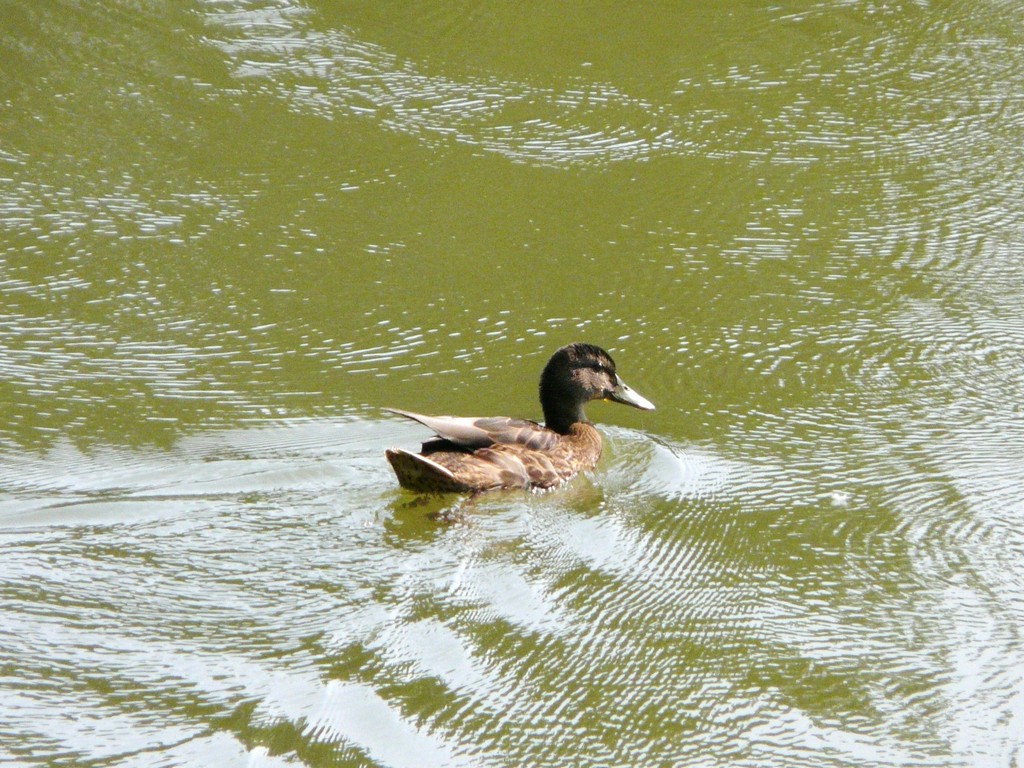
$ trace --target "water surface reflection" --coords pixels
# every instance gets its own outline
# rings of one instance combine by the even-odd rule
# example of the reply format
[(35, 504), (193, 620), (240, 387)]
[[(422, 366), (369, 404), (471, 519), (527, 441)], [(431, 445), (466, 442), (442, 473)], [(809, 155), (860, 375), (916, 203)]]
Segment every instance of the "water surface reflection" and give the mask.
[[(1021, 525), (1024, 382), (1020, 189), (1024, 26), (1011, 5), (943, 3), (656, 4), (631, 19), (617, 6), (579, 11), (480, 3), (402, 5), (273, 0), (94, 6), (45, 0), (5, 8), (0, 43), (0, 125), (0, 475), (0, 761), (34, 765), (674, 765), (1024, 765), (1024, 616)], [(575, 339), (606, 345), (658, 412), (588, 411), (609, 439), (602, 465), (554, 494), (495, 493), (474, 501), (456, 525), (434, 521), (454, 500), (421, 501), (396, 489), (381, 450), (423, 438), (378, 409), (397, 404), (431, 413), (537, 415), (536, 374), (553, 349)]]

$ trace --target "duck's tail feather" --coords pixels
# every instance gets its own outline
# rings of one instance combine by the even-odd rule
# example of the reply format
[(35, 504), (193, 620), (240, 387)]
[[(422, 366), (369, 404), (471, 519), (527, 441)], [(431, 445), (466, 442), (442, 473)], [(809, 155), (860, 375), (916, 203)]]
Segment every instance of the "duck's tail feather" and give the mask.
[(467, 486), (458, 480), (450, 470), (427, 457), (399, 448), (386, 449), (385, 454), (393, 469), (401, 486), (411, 490), (436, 493), (445, 492), (459, 492), (467, 490)]

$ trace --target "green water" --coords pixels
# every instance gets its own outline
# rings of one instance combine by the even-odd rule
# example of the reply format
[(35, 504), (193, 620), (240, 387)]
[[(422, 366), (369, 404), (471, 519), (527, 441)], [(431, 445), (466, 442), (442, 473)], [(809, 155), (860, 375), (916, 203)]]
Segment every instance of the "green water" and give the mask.
[[(1024, 18), (1014, 3), (906, 2), (661, 3), (637, 8), (616, 3), (106, 2), (0, 1), (0, 764), (23, 766), (1024, 766), (1024, 196)], [(500, 493), (476, 500), (457, 524), (434, 519), (457, 499), (420, 499), (398, 489), (382, 451), (424, 440), (423, 430), (381, 409), (537, 418), (536, 378), (552, 350), (575, 339), (609, 348), (625, 380), (659, 407), (650, 413), (599, 403), (587, 411), (606, 437), (599, 468), (551, 494)]]

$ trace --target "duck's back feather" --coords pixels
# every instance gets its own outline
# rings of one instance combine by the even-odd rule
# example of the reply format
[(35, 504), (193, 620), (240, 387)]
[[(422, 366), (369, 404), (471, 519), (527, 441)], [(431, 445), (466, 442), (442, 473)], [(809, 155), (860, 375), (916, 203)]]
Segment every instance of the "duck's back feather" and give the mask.
[(558, 443), (561, 435), (533, 421), (503, 417), (479, 417), (428, 416), (412, 412), (389, 408), (393, 412), (419, 422), (435, 432), (443, 441), (432, 440), (424, 443), (423, 450), (428, 451), (459, 449), (470, 451), (500, 444), (520, 445), (531, 450), (546, 451), (552, 450)]

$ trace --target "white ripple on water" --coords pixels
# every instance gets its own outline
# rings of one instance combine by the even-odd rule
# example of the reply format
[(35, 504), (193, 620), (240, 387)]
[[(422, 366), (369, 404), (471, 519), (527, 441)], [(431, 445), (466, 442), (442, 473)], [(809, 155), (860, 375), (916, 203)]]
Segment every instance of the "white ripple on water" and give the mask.
[(307, 721), (305, 732), (312, 739), (329, 743), (350, 743), (373, 760), (389, 766), (401, 767), (473, 765), (472, 761), (462, 759), (447, 748), (444, 741), (417, 729), (378, 695), (371, 687), (333, 680), (326, 684), (320, 706)]
[(1024, 605), (1020, 597), (1024, 579), (1021, 555), (1024, 551), (1024, 538), (1021, 534), (1019, 489), (1024, 485), (1024, 475), (1019, 458), (1024, 447), (1024, 429), (1006, 429), (1013, 421), (993, 419), (991, 423), (949, 424), (927, 450), (927, 460), (942, 479), (943, 504), (919, 509), (906, 534), (913, 539), (921, 574), (930, 583), (927, 592), (937, 609), (922, 620), (922, 631), (943, 639), (941, 647), (951, 673), (939, 690), (948, 703), (941, 728), (958, 751), (984, 755), (995, 764), (1020, 748), (1009, 734), (1022, 732), (1006, 725), (1024, 722), (1024, 664), (1020, 657), (1020, 627), (1024, 625)]
[[(460, 765), (442, 741), (420, 729), (370, 687), (356, 682), (322, 680), (316, 659), (295, 647), (269, 662), (259, 650), (267, 632), (297, 636), (276, 646), (280, 651), (309, 636), (312, 616), (338, 616), (362, 640), (387, 623), (354, 621), (350, 601), (363, 595), (357, 587), (328, 602), (310, 591), (317, 551), (350, 582), (376, 570), (373, 553), (350, 547), (351, 560), (318, 534), (309, 560), (310, 541), (292, 540), (318, 514), (339, 521), (323, 488), (342, 488), (376, 497), (377, 478), (343, 477), (371, 453), (379, 476), (387, 471), (379, 450), (392, 426), (301, 422), (286, 426), (199, 436), (174, 453), (144, 457), (101, 451), (87, 456), (63, 445), (28, 466), (3, 466), (0, 482), (13, 512), (22, 493), (52, 502), (42, 515), (6, 514), (0, 537), (7, 573), (0, 581), (0, 655), (15, 677), (47, 693), (0, 699), (0, 720), (12, 726), (12, 749), (34, 745), (49, 752), (136, 765), (143, 754), (170, 764), (191, 754), (222, 755), (234, 765), (247, 753), (237, 739), (208, 736), (205, 720), (167, 711), (160, 701), (227, 712), (254, 701), (249, 727), (272, 728), (283, 721), (301, 728), (305, 738), (396, 765)], [(287, 496), (285, 518), (252, 500), (282, 493)], [(99, 519), (77, 515), (73, 507), (90, 504), (112, 510)], [(119, 706), (120, 696), (141, 697), (152, 705), (138, 710)], [(306, 600), (277, 603), (283, 592), (299, 586)], [(165, 508), (163, 517), (140, 515), (140, 506), (155, 503)], [(253, 764), (280, 764), (264, 752), (254, 752)], [(340, 457), (341, 476), (330, 471), (330, 456)], [(84, 706), (72, 729), (60, 723)], [(290, 602), (297, 611), (286, 617), (279, 610)], [(354, 532), (336, 529), (350, 545)], [(430, 670), (443, 660), (422, 658)], [(276, 546), (265, 547), (268, 532)], [(296, 529), (292, 515), (305, 523)]]
[(366, 646), (378, 653), (383, 662), (389, 665), (410, 682), (419, 679), (435, 679), (449, 690), (471, 695), (474, 700), (473, 707), (477, 714), (498, 717), (514, 703), (514, 696), (523, 692), (511, 690), (507, 680), (502, 679), (458, 632), (435, 619), (399, 622), (392, 620), (380, 623), (380, 628), (372, 634), (373, 640)]
[[(1018, 707), (1018, 677), (1003, 661), (1014, 653), (1012, 633), (968, 579), (951, 581), (915, 524), (881, 532), (890, 539), (912, 533), (919, 564), (934, 570), (950, 588), (929, 594), (912, 577), (907, 596), (858, 594), (858, 572), (867, 588), (892, 568), (892, 548), (863, 553), (863, 543), (879, 536), (878, 524), (858, 499), (841, 509), (827, 502), (834, 480), (807, 471), (806, 456), (754, 465), (684, 445), (656, 444), (625, 430), (612, 430), (607, 467), (556, 494), (483, 500), (472, 525), (431, 529), (428, 539), (381, 541), (380, 525), (360, 526), (370, 518), (334, 508), (380, 508), (379, 482), (389, 477), (378, 450), (401, 427), (393, 423), (336, 425), (309, 423), (196, 437), (169, 460), (179, 468), (148, 481), (142, 466), (117, 473), (118, 455), (100, 453), (83, 460), (67, 445), (54, 453), (49, 466), (69, 466), (75, 481), (47, 479), (46, 466), (8, 468), (3, 485), (20, 478), (21, 488), (122, 507), (122, 516), (98, 525), (7, 529), (3, 538), (8, 575), (36, 575), (5, 584), (4, 648), (18, 660), (17, 675), (36, 675), (23, 664), (42, 648), (44, 665), (72, 680), (84, 663), (76, 648), (92, 648), (83, 665), (154, 696), (203, 701), (219, 712), (253, 700), (252, 728), (292, 724), (306, 739), (394, 764), (412, 764), (419, 750), (431, 764), (457, 763), (469, 743), (491, 755), (514, 754), (549, 764), (557, 751), (530, 740), (538, 731), (584, 744), (590, 761), (622, 762), (623, 756), (600, 737), (610, 731), (645, 758), (696, 766), (748, 744), (744, 759), (762, 764), (940, 764), (935, 737), (917, 733), (923, 711), (925, 727), (987, 722)], [(102, 722), (81, 740), (99, 755), (120, 727), (132, 727), (163, 754), (173, 736), (102, 698), (86, 698)], [(840, 696), (865, 695), (876, 714), (844, 724), (800, 699), (802, 687), (833, 679)], [(413, 700), (393, 691), (427, 681), (438, 685), (444, 706), (422, 719), (407, 715)], [(155, 495), (205, 501), (158, 520), (135, 516), (132, 506)], [(759, 546), (789, 546), (816, 559), (787, 571), (758, 555)], [(897, 501), (910, 512), (939, 500), (930, 489), (901, 485)], [(353, 648), (369, 660), (339, 676), (321, 672)], [(796, 422), (810, 458), (822, 437), (806, 430), (820, 418), (808, 413)], [(976, 751), (979, 732), (947, 730), (957, 744)], [(762, 542), (752, 539), (744, 520), (772, 519)], [(31, 584), (47, 595), (16, 603), (10, 589)], [(992, 529), (968, 527), (940, 535), (990, 536)], [(499, 652), (479, 632), (502, 633)], [(794, 500), (818, 500), (823, 507), (794, 508)], [(310, 636), (322, 636), (324, 651), (305, 645)], [(838, 539), (852, 551), (828, 556)], [(862, 556), (868, 570), (843, 567)], [(829, 534), (827, 516), (844, 523)], [(686, 722), (677, 740), (664, 734)]]
[[(930, 445), (918, 459), (913, 441), (894, 450), (913, 462), (903, 467), (890, 456), (886, 463), (905, 477), (863, 477), (839, 464), (821, 466), (822, 456), (842, 457), (843, 450), (822, 450), (826, 431), (807, 443), (808, 456), (792, 455), (790, 465), (737, 466), (718, 504), (730, 496), (745, 500), (742, 506), (783, 512), (795, 503), (826, 502), (835, 483), (857, 493), (824, 517), (840, 522), (833, 535), (842, 543), (832, 554), (809, 531), (810, 554), (845, 562), (841, 582), (821, 581), (816, 599), (802, 586), (779, 579), (786, 574), (738, 574), (749, 583), (738, 607), (758, 605), (746, 637), (769, 642), (834, 671), (849, 667), (851, 678), (868, 658), (879, 679), (864, 678), (862, 692), (893, 727), (885, 732), (932, 730), (932, 738), (919, 741), (925, 752), (906, 748), (877, 730), (869, 736), (825, 729), (780, 700), (761, 715), (777, 710), (768, 723), (752, 728), (768, 743), (797, 750), (792, 758), (812, 762), (826, 743), (840, 764), (847, 744), (847, 757), (871, 763), (942, 764), (943, 743), (954, 745), (954, 754), (984, 754), (995, 764), (1016, 750), (1005, 724), (1021, 721), (1023, 685), (1016, 628), (1022, 625), (1020, 553), (1024, 546), (1014, 521), (1022, 506), (1013, 492), (1024, 484), (1017, 451), (1006, 447), (1020, 442), (1020, 431), (1005, 432), (1011, 416), (959, 431), (947, 418), (938, 418), (944, 445)], [(619, 548), (619, 553), (646, 552), (645, 585), (659, 583), (649, 573), (677, 573), (686, 578), (690, 595), (710, 561), (731, 557), (726, 551), (704, 553), (688, 566), (687, 544), (659, 535), (639, 547)], [(900, 575), (909, 591), (905, 598), (882, 600), (866, 591), (859, 602), (852, 594), (881, 580), (905, 552), (909, 543), (914, 570)], [(865, 496), (872, 504), (895, 510), (897, 521), (881, 529), (863, 507)], [(963, 507), (949, 507), (948, 482), (963, 485), (957, 499), (986, 500), (965, 517)], [(773, 442), (794, 445), (791, 428), (800, 418), (779, 421)], [(699, 609), (696, 600), (668, 622), (681, 625)], [(711, 605), (728, 609), (719, 583)], [(965, 573), (958, 558), (966, 558), (980, 582)], [(936, 471), (924, 473), (918, 462), (927, 455)], [(873, 440), (864, 434), (858, 450), (874, 450)], [(804, 416), (805, 426), (821, 423), (820, 414)], [(725, 616), (720, 614), (716, 639), (722, 640)], [(840, 442), (844, 430), (826, 417)], [(623, 601), (629, 590), (620, 585), (613, 591)], [(871, 421), (871, 411), (858, 413), (856, 418)], [(672, 553), (668, 560), (657, 555), (663, 548)], [(837, 603), (832, 592), (852, 598)], [(715, 537), (720, 543), (729, 541), (724, 531)], [(902, 421), (920, 420), (910, 413)], [(628, 563), (624, 571), (642, 566)]]
[[(838, 585), (861, 607), (845, 616), (827, 604), (813, 617), (779, 585), (781, 615), (762, 626), (782, 647), (795, 646), (800, 655), (840, 666), (864, 653), (879, 675), (866, 689), (874, 707), (906, 731), (929, 731), (934, 753), (970, 754), (977, 765), (1011, 764), (1020, 749), (1016, 725), (1024, 716), (1024, 677), (1019, 634), (1024, 621), (1020, 487), (1024, 487), (1020, 458), (1024, 449), (1020, 404), (1024, 391), (1020, 355), (1021, 328), (991, 296), (978, 291), (992, 276), (978, 284), (972, 277), (935, 297), (900, 300), (855, 375), (861, 379), (850, 403), (837, 398), (834, 407), (779, 414), (744, 434), (757, 445), (788, 445), (791, 466), (758, 478), (762, 488), (785, 489), (772, 475), (790, 475), (803, 484), (816, 472), (848, 493), (844, 516), (836, 521), (832, 536), (845, 564)], [(870, 585), (891, 582), (895, 574), (903, 592), (883, 598), (871, 594)], [(1020, 296), (1019, 280), (999, 284), (996, 293)], [(765, 504), (785, 507), (785, 498), (773, 492), (761, 491)], [(989, 273), (999, 273), (1001, 261), (975, 266)], [(966, 262), (946, 265), (955, 275), (963, 274)], [(790, 488), (794, 499), (802, 496), (800, 485)]]
[[(304, 733), (310, 740), (355, 749), (390, 766), (462, 765), (440, 740), (419, 731), (368, 686), (332, 680), (322, 684), (313, 670), (312, 660), (291, 657), (287, 669), (267, 666), (236, 654), (184, 651), (175, 644), (128, 638), (118, 632), (74, 629), (62, 624), (48, 630), (36, 619), (21, 627), (15, 615), (2, 634), (37, 644), (48, 635), (50, 647), (74, 649), (75, 663), (89, 669), (91, 679), (110, 680), (144, 690), (160, 690), (162, 696), (198, 697), (206, 706), (231, 707), (244, 700), (258, 701), (253, 724), (283, 722), (305, 723)], [(5, 695), (0, 703), (0, 720), (8, 722), (30, 721), (34, 739), (56, 751), (87, 754), (94, 760), (108, 760), (163, 750), (170, 746), (196, 741), (190, 751), (212, 759), (202, 733), (206, 726), (183, 717), (181, 724), (168, 723), (164, 712), (143, 710), (137, 713), (111, 712), (104, 693), (88, 694), (88, 681), (69, 677), (62, 685), (53, 686), (51, 695), (33, 693)], [(70, 726), (65, 715), (68, 707), (81, 712)], [(243, 750), (230, 742), (221, 746), (237, 757)], [(63, 677), (65, 673), (51, 668), (49, 676)], [(4, 645), (16, 653), (20, 643)], [(93, 714), (78, 709), (85, 705)], [(121, 688), (116, 695), (129, 692)]]
[(699, 135), (678, 118), (671, 118), (664, 107), (632, 97), (609, 85), (594, 82), (560, 91), (490, 80), (456, 81), (426, 74), (382, 48), (359, 40), (346, 29), (320, 31), (309, 28), (304, 9), (282, 2), (273, 7), (226, 9), (222, 3), (208, 3), (209, 40), (230, 58), (240, 81), (259, 80), (302, 112), (330, 119), (346, 114), (374, 116), (389, 130), (417, 136), (432, 144), (455, 142), (480, 147), (518, 161), (559, 165), (644, 158), (693, 146), (695, 140), (678, 137)]
[(154, 239), (179, 244), (207, 234), (214, 224), (207, 223), (185, 233), (183, 226), (191, 211), (203, 211), (211, 221), (229, 221), (238, 219), (242, 212), (237, 205), (205, 184), (197, 184), (193, 191), (168, 191), (164, 194), (151, 190), (142, 190), (139, 182), (127, 173), (116, 179), (89, 180), (90, 188), (84, 190), (66, 186), (60, 187), (25, 177), (23, 168), (19, 167), (10, 178), (0, 179), (0, 229), (41, 240), (60, 239), (75, 244), (80, 237), (122, 241)]
[[(296, 718), (308, 717), (321, 689), (315, 675), (300, 675), (297, 667), (286, 674), (235, 654), (203, 652), (197, 649), (184, 650), (176, 641), (133, 637), (120, 630), (115, 621), (104, 627), (82, 627), (33, 615), (30, 619), (5, 609), (5, 646), (22, 665), (33, 653), (22, 644), (44, 650), (47, 669), (18, 669), (23, 676), (44, 676), (55, 681), (41, 693), (27, 693), (20, 697), (2, 697), (0, 712), (5, 723), (23, 722), (34, 738), (59, 750), (103, 760), (183, 742), (202, 734), (204, 724), (183, 717), (169, 722), (159, 708), (144, 708), (136, 712), (112, 707), (109, 699), (139, 691), (157, 691), (185, 699), (193, 698), (219, 707), (230, 706), (251, 696), (261, 701), (270, 718), (283, 711)], [(113, 689), (108, 691), (90, 681), (106, 681)], [(69, 723), (68, 709), (79, 714)], [(27, 738), (23, 731), (18, 740)]]
[(17, 452), (0, 461), (0, 525), (19, 526), (32, 524), (73, 525), (88, 520), (147, 519), (180, 512), (184, 503), (201, 510), (204, 500), (270, 492), (278, 488), (309, 495), (341, 486), (352, 488), (373, 488), (378, 478), (366, 471), (367, 465), (383, 469), (377, 449), (384, 433), (391, 442), (406, 428), (404, 424), (387, 423), (366, 431), (360, 422), (301, 420), (259, 428), (214, 431), (187, 438), (172, 449), (128, 452), (100, 446), (85, 452), (67, 440), (58, 441), (44, 454)]

